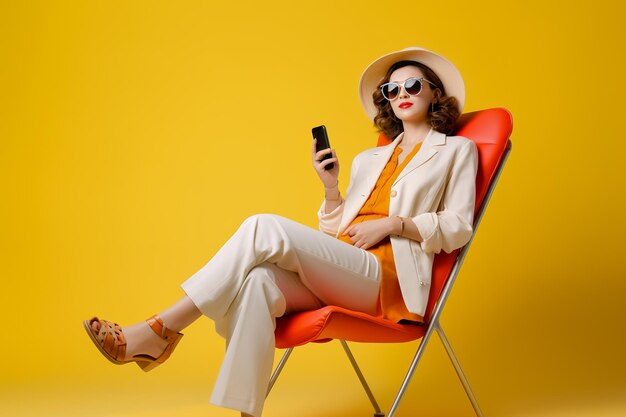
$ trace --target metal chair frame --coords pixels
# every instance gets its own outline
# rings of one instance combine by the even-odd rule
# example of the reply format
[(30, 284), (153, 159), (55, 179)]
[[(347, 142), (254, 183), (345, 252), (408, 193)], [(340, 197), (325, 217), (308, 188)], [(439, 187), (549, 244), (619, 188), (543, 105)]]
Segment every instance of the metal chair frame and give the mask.
[[(427, 330), (421, 340), (416, 353), (410, 365), (400, 388), (388, 413), (388, 417), (393, 417), (416, 369), (433, 332), (437, 333), (461, 382), (477, 416), (482, 417), (483, 413), (455, 354), (440, 324), (440, 316), (446, 301), (453, 286), (479, 225), (494, 190), (512, 147), (511, 141), (507, 139), (507, 144), (494, 176), (488, 188), (474, 224), (474, 230), (469, 242), (461, 249), (456, 259), (450, 275), (434, 308), (432, 316), (427, 326)], [(385, 417), (375, 398), (345, 340), (339, 340), (351, 363), (375, 411), (374, 417)], [(294, 348), (287, 348), (272, 375), (268, 389), (268, 396)]]

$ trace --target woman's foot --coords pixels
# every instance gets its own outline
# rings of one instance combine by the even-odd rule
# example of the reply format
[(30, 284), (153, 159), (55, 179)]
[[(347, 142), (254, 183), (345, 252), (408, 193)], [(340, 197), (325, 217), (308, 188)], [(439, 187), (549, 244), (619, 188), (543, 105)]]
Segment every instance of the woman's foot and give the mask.
[[(122, 360), (127, 362), (137, 355), (147, 355), (156, 358), (161, 356), (168, 344), (168, 342), (155, 333), (150, 327), (146, 321), (142, 321), (133, 325), (121, 328), (126, 342), (126, 346), (125, 353)], [(90, 328), (94, 334), (98, 334), (101, 326), (99, 321), (95, 320), (91, 323)]]
[(124, 364), (130, 362), (136, 362), (144, 371), (148, 371), (159, 365), (168, 359), (183, 335), (166, 327), (159, 316), (155, 314), (144, 322), (123, 328), (115, 323), (105, 320), (101, 320), (96, 317), (84, 321), (84, 326), (94, 344), (107, 359), (116, 364)]

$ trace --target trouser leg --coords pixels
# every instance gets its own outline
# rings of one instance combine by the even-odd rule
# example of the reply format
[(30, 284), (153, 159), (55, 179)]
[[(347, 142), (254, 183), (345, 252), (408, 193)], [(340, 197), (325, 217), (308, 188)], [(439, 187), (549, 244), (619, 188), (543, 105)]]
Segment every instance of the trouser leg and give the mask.
[(275, 338), (274, 339), (275, 318), (289, 311), (320, 308), (321, 303), (302, 283), (297, 274), (280, 268), (273, 264), (263, 263), (250, 271), (244, 282), (242, 287), (225, 316), (216, 322), (216, 330), (227, 339), (226, 353), (211, 398), (213, 404), (223, 407), (239, 410), (255, 416), (260, 416), (262, 410), (273, 365)]
[[(251, 411), (260, 413), (273, 363), (274, 335), (274, 318), (283, 314), (287, 305), (293, 311), (315, 308), (327, 303), (369, 313), (375, 312), (379, 285), (379, 266), (375, 256), (315, 230), (279, 216), (257, 215), (246, 220), (238, 230), (203, 268), (181, 285), (185, 291), (203, 313), (217, 322), (220, 331), (227, 339), (227, 354), (212, 398), (218, 404), (248, 412), (240, 406), (251, 407)], [(301, 290), (291, 291), (284, 289), (294, 282), (309, 295), (302, 298), (316, 301), (314, 306), (300, 305), (296, 300), (304, 294)], [(276, 271), (282, 271), (292, 278), (284, 280), (280, 288), (276, 281)], [(270, 263), (272, 267), (256, 268)], [(240, 404), (236, 408), (227, 404)], [(255, 383), (245, 383), (251, 379)]]
[(224, 316), (242, 286), (245, 279), (252, 268), (265, 262), (272, 263), (285, 270), (297, 273), (306, 287), (325, 304), (341, 306), (349, 309), (371, 313), (375, 312), (379, 283), (379, 274), (380, 268), (376, 257), (367, 251), (354, 247), (316, 230), (279, 216), (265, 214), (252, 216), (244, 221), (241, 226), (207, 264), (181, 285), (184, 290), (205, 315), (215, 320)]

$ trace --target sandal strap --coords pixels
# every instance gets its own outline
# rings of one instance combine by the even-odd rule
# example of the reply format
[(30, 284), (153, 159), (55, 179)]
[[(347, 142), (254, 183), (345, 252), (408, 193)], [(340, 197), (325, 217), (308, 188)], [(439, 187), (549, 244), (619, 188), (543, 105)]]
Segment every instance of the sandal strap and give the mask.
[(175, 341), (178, 337), (182, 336), (182, 334), (169, 329), (165, 326), (163, 320), (156, 314), (146, 320), (146, 321), (153, 331), (163, 339), (171, 343), (171, 342)]
[(121, 361), (124, 359), (126, 347), (126, 341), (124, 335), (120, 326), (116, 323), (105, 320), (101, 320), (95, 317), (90, 320), (90, 326), (94, 321), (98, 321), (100, 325), (100, 329), (96, 337), (97, 337), (98, 342), (104, 351), (116, 360)]

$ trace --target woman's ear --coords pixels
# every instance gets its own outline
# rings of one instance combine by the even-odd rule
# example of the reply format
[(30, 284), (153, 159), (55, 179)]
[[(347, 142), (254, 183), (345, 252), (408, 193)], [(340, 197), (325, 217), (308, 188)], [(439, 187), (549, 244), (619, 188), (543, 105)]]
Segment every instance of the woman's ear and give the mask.
[(436, 88), (433, 95), (434, 95), (432, 102), (434, 104), (436, 104), (439, 100), (441, 97), (441, 90), (438, 88)]

